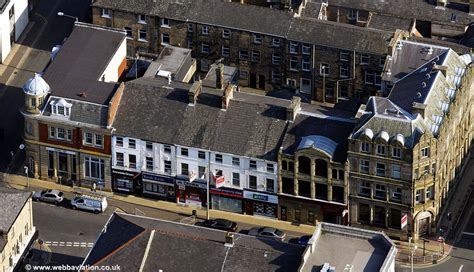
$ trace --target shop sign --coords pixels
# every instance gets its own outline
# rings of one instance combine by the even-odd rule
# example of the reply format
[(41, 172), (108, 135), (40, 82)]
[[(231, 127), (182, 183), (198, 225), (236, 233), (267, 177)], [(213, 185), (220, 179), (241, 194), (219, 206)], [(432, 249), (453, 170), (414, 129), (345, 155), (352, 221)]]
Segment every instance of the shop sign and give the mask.
[(212, 188), (210, 189), (210, 193), (218, 195), (221, 195), (234, 197), (241, 198), (243, 197), (243, 193), (241, 190), (237, 190), (228, 188), (224, 188), (220, 187), (222, 188)]
[(207, 189), (207, 182), (206, 180), (196, 179), (192, 182), (189, 182), (189, 181), (186, 175), (185, 179), (184, 176), (177, 176), (176, 179), (176, 184), (179, 186), (186, 186), (198, 188)]
[(167, 183), (171, 185), (174, 184), (174, 179), (170, 177), (157, 175), (143, 172), (142, 174), (142, 178), (143, 180), (152, 181), (156, 182)]
[(253, 200), (258, 201), (271, 203), (278, 204), (278, 198), (276, 195), (272, 195), (263, 193), (260, 193), (248, 191), (244, 191), (244, 198)]
[(130, 177), (134, 177), (136, 174), (128, 172), (120, 171), (112, 169), (112, 174), (116, 174)]

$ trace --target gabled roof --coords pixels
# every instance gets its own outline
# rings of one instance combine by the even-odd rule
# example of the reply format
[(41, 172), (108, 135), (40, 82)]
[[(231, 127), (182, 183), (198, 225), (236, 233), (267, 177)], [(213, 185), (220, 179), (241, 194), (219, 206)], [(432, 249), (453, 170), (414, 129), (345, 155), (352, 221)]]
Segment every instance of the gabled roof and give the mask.
[(2, 237), (1, 233), (3, 232), (7, 233), (15, 222), (19, 214), (22, 210), (24, 206), (27, 201), (31, 196), (31, 192), (27, 192), (19, 190), (7, 188), (0, 185), (0, 252), (3, 251), (6, 241)]
[(84, 261), (83, 265), (120, 265), (122, 271), (138, 271), (142, 265), (144, 271), (156, 271), (160, 269), (164, 271), (253, 271), (257, 269), (261, 271), (297, 271), (301, 262), (301, 258), (304, 248), (296, 245), (265, 239), (260, 239), (234, 232), (234, 244), (231, 248), (224, 245), (226, 232), (222, 231), (188, 225), (151, 218), (115, 213), (111, 218), (99, 236), (97, 241)]

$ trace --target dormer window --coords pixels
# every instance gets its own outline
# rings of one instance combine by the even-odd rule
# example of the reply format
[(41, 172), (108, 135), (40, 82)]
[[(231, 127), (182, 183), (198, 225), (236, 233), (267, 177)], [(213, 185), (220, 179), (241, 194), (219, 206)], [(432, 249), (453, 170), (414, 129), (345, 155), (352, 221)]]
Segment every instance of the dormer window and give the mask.
[(69, 117), (71, 111), (70, 111), (72, 104), (71, 104), (67, 102), (63, 99), (58, 99), (60, 100), (54, 100), (50, 103), (51, 107), (52, 114), (56, 116), (67, 117)]

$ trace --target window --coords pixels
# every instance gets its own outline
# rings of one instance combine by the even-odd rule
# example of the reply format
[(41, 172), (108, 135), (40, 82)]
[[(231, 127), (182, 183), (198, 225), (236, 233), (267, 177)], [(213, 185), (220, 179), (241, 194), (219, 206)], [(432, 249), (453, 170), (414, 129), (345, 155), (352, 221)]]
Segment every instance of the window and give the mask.
[(368, 64), (368, 63), (370, 59), (369, 55), (363, 54), (361, 55), (360, 64)]
[(384, 67), (385, 61), (385, 57), (380, 57), (379, 60), (379, 67)]
[(290, 70), (298, 70), (298, 57), (296, 56), (291, 56), (290, 59)]
[(379, 155), (385, 155), (385, 146), (383, 145), (377, 145), (377, 152), (375, 152)]
[(305, 71), (310, 71), (310, 59), (309, 57), (303, 56), (302, 59), (302, 70)]
[(201, 45), (201, 53), (206, 53), (206, 54), (210, 52), (210, 44), (206, 42), (202, 42)]
[(87, 144), (92, 145), (93, 143), (93, 134), (89, 132), (87, 132), (86, 131), (84, 140), (85, 144)]
[(361, 181), (359, 187), (359, 194), (361, 195), (370, 196), (371, 192), (371, 186), (369, 182), (367, 181)]
[(164, 160), (164, 167), (165, 173), (171, 174), (171, 161), (167, 160)]
[(423, 201), (423, 191), (425, 190), (421, 189), (417, 189), (419, 190), (416, 190), (415, 199), (416, 203), (422, 203)]
[(240, 70), (239, 73), (239, 78), (242, 79), (247, 79), (248, 77), (248, 71)]
[(223, 158), (222, 154), (215, 154), (215, 162), (219, 163), (223, 163)]
[(373, 84), (374, 82), (374, 72), (369, 71), (365, 71), (365, 84)]
[(151, 151), (153, 151), (153, 143), (151, 142), (146, 142), (146, 150)]
[(272, 54), (272, 64), (279, 65), (281, 60), (281, 56), (278, 54)]
[(249, 168), (252, 169), (256, 169), (257, 167), (257, 162), (254, 160), (250, 160), (249, 164)]
[(147, 39), (147, 33), (145, 29), (140, 29), (139, 32), (139, 40), (142, 41), (146, 41)]
[(116, 146), (123, 147), (123, 137), (116, 137), (116, 141), (115, 139), (116, 143)]
[(116, 166), (118, 166), (123, 167), (124, 165), (124, 154), (122, 153), (117, 152), (116, 155)]
[(348, 61), (349, 59), (349, 52), (345, 51), (340, 51), (340, 53), (339, 60), (342, 61)]
[(434, 198), (434, 185), (431, 186), (426, 188), (425, 200), (426, 199), (433, 200)]
[(390, 227), (393, 228), (397, 229), (401, 229), (401, 221), (402, 215), (400, 210), (392, 209), (390, 209)]
[(208, 35), (209, 33), (209, 27), (207, 26), (202, 26), (201, 33), (203, 35)]
[(397, 158), (401, 158), (401, 149), (399, 148), (394, 148), (396, 147), (392, 148), (392, 157)]
[(272, 41), (272, 46), (276, 47), (280, 47), (281, 42), (280, 38), (273, 38)]
[(132, 28), (128, 27), (124, 27), (124, 29), (126, 32), (126, 37), (129, 38), (133, 38), (132, 32)]
[(351, 20), (357, 20), (358, 18), (358, 10), (352, 9), (350, 11), (349, 9), (348, 19)]
[(222, 57), (229, 57), (230, 55), (230, 47), (225, 45), (223, 45), (222, 48)]
[(384, 227), (385, 226), (386, 216), (387, 218), (386, 210), (384, 207), (375, 206), (374, 211), (374, 224)]
[(232, 184), (235, 186), (240, 186), (240, 174), (238, 173), (232, 173)]
[(247, 60), (248, 58), (248, 51), (246, 50), (239, 50), (239, 59), (242, 60)]
[(169, 33), (162, 33), (161, 36), (161, 43), (167, 45), (171, 44), (170, 43), (170, 37)]
[(64, 107), (62, 106), (57, 106), (57, 111), (59, 115), (64, 115), (65, 113)]
[(201, 159), (206, 159), (206, 155), (204, 151), (198, 151), (198, 158)]
[(267, 163), (266, 167), (266, 171), (269, 173), (274, 173), (274, 165), (270, 163)]
[(348, 78), (349, 76), (349, 72), (348, 65), (346, 64), (344, 64), (340, 66), (340, 77), (343, 78)]
[(161, 27), (167, 27), (171, 26), (169, 24), (169, 19), (165, 18), (162, 18), (161, 21)]
[(370, 151), (370, 144), (366, 142), (362, 142), (361, 145), (361, 152), (369, 153)]
[(135, 169), (136, 167), (136, 155), (130, 154), (128, 155), (129, 159), (129, 168), (131, 168)]
[(360, 165), (360, 172), (365, 173), (369, 173), (369, 168), (370, 164), (369, 161), (363, 160), (361, 160)]
[(424, 158), (428, 157), (429, 155), (429, 149), (430, 148), (426, 147), (422, 149), (421, 150), (421, 157)]
[(255, 62), (259, 62), (260, 60), (260, 51), (256, 50), (252, 50), (251, 59), (251, 61)]
[(281, 74), (279, 70), (272, 70), (271, 74), (272, 80), (272, 82), (277, 83), (279, 83), (281, 80)]
[(255, 176), (249, 175), (249, 188), (253, 189), (257, 189), (257, 177)]
[(377, 86), (381, 86), (381, 74), (377, 73), (375, 73), (374, 84)]
[(138, 17), (138, 23), (142, 24), (146, 24), (146, 16), (142, 14), (139, 14)]
[(266, 191), (269, 192), (274, 192), (274, 181), (273, 179), (267, 178), (266, 181)]
[(189, 175), (189, 165), (185, 163), (181, 163), (181, 174), (184, 175)]
[(103, 145), (103, 136), (101, 135), (96, 134), (95, 137), (95, 146), (102, 147)]
[(188, 49), (192, 49), (193, 47), (193, 41), (192, 40), (188, 40), (187, 43), (187, 47)]
[(164, 145), (164, 153), (171, 154), (171, 146), (167, 145)]
[(146, 157), (146, 169), (149, 171), (153, 171), (154, 167), (153, 158), (151, 157)]
[(209, 71), (210, 66), (209, 61), (210, 63), (209, 59), (203, 58), (202, 58), (200, 62), (200, 70), (204, 72)]
[(386, 197), (386, 189), (385, 185), (379, 184), (375, 184), (375, 198), (381, 199), (385, 199)]
[(401, 202), (402, 198), (402, 189), (398, 187), (396, 188), (392, 188), (391, 200), (397, 202)]
[(189, 152), (187, 148), (181, 148), (180, 151), (181, 156), (186, 156), (186, 158), (189, 154)]
[(136, 140), (134, 139), (129, 139), (128, 142), (128, 147), (134, 149), (136, 148)]
[(57, 139), (59, 139), (64, 140), (65, 138), (65, 129), (63, 128), (57, 128)]
[(240, 166), (240, 159), (236, 157), (232, 157), (232, 165), (236, 166)]
[(401, 179), (401, 167), (402, 166), (394, 165), (392, 167), (392, 178), (397, 179)]
[(109, 18), (111, 18), (111, 11), (108, 9), (103, 9), (101, 10), (102, 16), (102, 17)]
[(224, 29), (222, 32), (222, 38), (226, 38), (227, 39), (231, 37), (231, 31), (228, 29)]
[(192, 33), (194, 32), (193, 25), (194, 24), (188, 23), (187, 28), (187, 32)]
[(262, 42), (262, 35), (258, 34), (254, 34), (253, 37), (254, 43), (257, 44), (261, 44)]
[(370, 206), (367, 204), (359, 203), (358, 208), (358, 221), (363, 223), (367, 223), (370, 222), (370, 212), (371, 214)]
[(325, 76), (329, 75), (329, 64), (323, 64), (323, 62), (320, 66), (320, 73), (321, 75), (325, 75)]
[(86, 155), (85, 160), (85, 177), (94, 179), (103, 180), (104, 178), (104, 162), (102, 159), (91, 157), (87, 157)]
[(376, 166), (376, 174), (377, 176), (381, 176), (384, 177), (385, 175), (385, 164), (381, 163), (377, 163)]
[(202, 166), (198, 166), (198, 178), (203, 179), (205, 178), (206, 167)]
[(297, 54), (298, 52), (299, 46), (297, 42), (290, 41), (289, 52), (293, 54)]
[(32, 107), (36, 107), (36, 98), (31, 98), (31, 105)]
[(329, 82), (326, 86), (326, 97), (330, 98), (334, 96), (334, 89), (332, 85), (333, 84), (329, 84)]
[(311, 46), (308, 44), (303, 44), (302, 47), (302, 54), (308, 55), (311, 54)]
[(72, 141), (72, 130), (71, 129), (67, 129), (67, 139), (68, 141)]

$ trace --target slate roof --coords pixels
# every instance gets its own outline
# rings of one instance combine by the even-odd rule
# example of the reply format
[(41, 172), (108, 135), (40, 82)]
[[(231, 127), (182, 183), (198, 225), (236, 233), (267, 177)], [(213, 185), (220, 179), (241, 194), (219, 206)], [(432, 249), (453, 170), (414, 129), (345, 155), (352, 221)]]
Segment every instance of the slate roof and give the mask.
[[(27, 192), (23, 191), (0, 186), (0, 232), (8, 232), (27, 201), (31, 196), (31, 192)], [(2, 238), (0, 233), (0, 251), (2, 251), (6, 243), (6, 241)]]
[(309, 18), (294, 18), (290, 27), (287, 39), (295, 41), (304, 42), (321, 45), (325, 46), (370, 53), (379, 54), (387, 54), (387, 47), (393, 35), (393, 33), (385, 31), (358, 27), (353, 25), (336, 23), (338, 22), (325, 21)]
[[(76, 23), (71, 34), (47, 69), (43, 77), (49, 85), (54, 96), (56, 96), (106, 105), (117, 88), (119, 84), (111, 83), (101, 82), (99, 78), (122, 42), (126, 37), (124, 32)], [(79, 93), (85, 93), (85, 96), (80, 96)]]
[[(368, 1), (354, 0), (333, 0), (329, 1), (329, 6), (337, 6), (355, 9), (370, 11), (382, 14), (388, 14), (404, 18), (422, 20), (434, 22), (441, 22), (445, 24), (458, 24), (465, 25), (469, 24), (472, 19), (467, 12), (454, 9), (449, 6), (444, 9), (437, 9), (435, 5), (424, 0), (372, 0)], [(453, 14), (456, 16), (456, 23), (451, 22)]]
[[(75, 122), (80, 122), (104, 127), (107, 126), (108, 116), (108, 107), (104, 105), (95, 104), (77, 100), (65, 99), (65, 101), (72, 104), (70, 116), (67, 120)], [(51, 95), (45, 105), (42, 115), (50, 117), (52, 116), (50, 102), (59, 98)], [(60, 116), (58, 120), (62, 119)]]
[(440, 40), (421, 37), (413, 36), (411, 36), (406, 38), (408, 39), (406, 40), (422, 43), (435, 45), (444, 47), (448, 47), (450, 48), (459, 54), (464, 54), (469, 53), (471, 52), (471, 48), (467, 46), (460, 44), (452, 42)]
[(372, 15), (369, 22), (368, 23), (368, 27), (387, 31), (393, 31), (400, 30), (409, 31), (412, 25), (412, 19), (410, 18), (402, 18), (397, 16), (393, 16), (384, 14), (377, 14), (377, 13)]
[(234, 271), (296, 271), (301, 263), (301, 258), (304, 248), (297, 245), (265, 239), (261, 239), (237, 233), (235, 235), (233, 247), (225, 247), (225, 232), (221, 231), (150, 218), (114, 213), (106, 227), (107, 231), (100, 234), (96, 243), (84, 261), (83, 265), (120, 265), (122, 271), (138, 271), (144, 258), (144, 254), (153, 231), (154, 232), (143, 268), (143, 271)]
[(251, 102), (251, 96), (258, 98), (254, 95), (238, 94), (245, 99), (240, 99), (236, 95), (230, 102), (228, 110), (221, 110), (221, 97), (223, 92), (204, 87), (196, 105), (188, 105), (188, 91), (191, 85), (183, 83), (175, 82), (170, 87), (166, 82), (142, 78), (126, 83), (122, 99), (113, 125), (116, 130), (115, 134), (163, 143), (173, 144), (211, 150), (218, 152), (265, 159), (275, 161), (281, 138), (286, 127), (286, 107), (263, 103)]
[[(392, 55), (387, 61), (386, 59), (385, 71), (382, 76), (383, 81), (387, 81), (394, 82), (404, 77), (421, 66), (445, 52), (449, 50), (449, 48), (428, 44), (409, 41), (402, 40), (398, 42), (401, 45), (401, 49), (395, 48)], [(390, 70), (390, 74), (386, 73)]]

